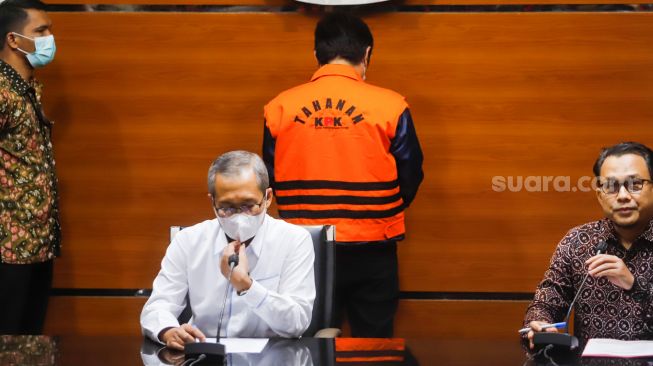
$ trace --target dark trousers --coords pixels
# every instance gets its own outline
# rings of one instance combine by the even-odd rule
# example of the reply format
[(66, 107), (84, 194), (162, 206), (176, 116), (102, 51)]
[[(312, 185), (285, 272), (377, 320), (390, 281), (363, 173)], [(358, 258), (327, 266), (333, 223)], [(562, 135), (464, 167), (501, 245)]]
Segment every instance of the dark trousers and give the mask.
[(387, 242), (346, 245), (336, 244), (336, 316), (337, 324), (341, 324), (343, 312), (346, 312), (353, 337), (378, 338), (388, 338), (393, 336), (393, 324), (398, 302), (399, 290), (397, 252), (397, 245), (395, 241)]
[(42, 334), (47, 308), (49, 295), (52, 283), (53, 260), (41, 263), (29, 264), (12, 264), (0, 263), (0, 334)]

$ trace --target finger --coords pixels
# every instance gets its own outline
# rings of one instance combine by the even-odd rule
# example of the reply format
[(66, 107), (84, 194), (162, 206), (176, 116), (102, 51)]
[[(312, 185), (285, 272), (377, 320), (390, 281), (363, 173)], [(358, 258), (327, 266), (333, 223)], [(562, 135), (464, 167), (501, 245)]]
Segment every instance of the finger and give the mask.
[(233, 244), (234, 242), (230, 243), (225, 247), (225, 248), (223, 252), (223, 257), (228, 257), (233, 254), (235, 253), (235, 248)]
[(184, 344), (176, 341), (172, 341), (166, 346), (172, 349), (179, 350), (183, 350), (184, 348)]
[(537, 321), (531, 321), (529, 324), (529, 325), (533, 330), (533, 331), (537, 332), (541, 332), (542, 330), (541, 325), (544, 323)]
[(193, 326), (189, 332), (191, 334), (196, 338), (203, 342), (206, 338), (204, 334), (197, 328)]
[(558, 329), (554, 327), (549, 327), (551, 328), (546, 328), (545, 331), (548, 332), (556, 332), (556, 333), (560, 331)]
[(588, 269), (592, 269), (599, 265), (603, 264), (609, 260), (608, 256), (604, 255), (598, 255), (591, 258), (586, 263), (588, 267)]
[(614, 263), (605, 263), (598, 266), (591, 270), (589, 270), (589, 274), (593, 276), (594, 277), (600, 277), (605, 276), (605, 271), (617, 269), (618, 266)]
[(179, 350), (183, 349), (183, 342), (180, 341), (176, 334), (175, 334), (170, 337), (166, 343), (166, 346), (171, 349)]
[(195, 334), (193, 333), (195, 328), (190, 324), (186, 323), (184, 323), (181, 327), (184, 331), (190, 335), (191, 335)]
[(599, 258), (600, 258), (601, 255), (596, 255), (589, 258), (589, 259), (584, 262), (586, 263), (584, 264), (589, 265), (595, 261)]
[(195, 342), (195, 338), (183, 329), (179, 329), (181, 330), (178, 333), (178, 335), (180, 339), (183, 343), (191, 343)]
[(528, 337), (530, 350), (534, 348), (533, 338), (534, 334), (534, 331), (532, 330), (528, 332)]

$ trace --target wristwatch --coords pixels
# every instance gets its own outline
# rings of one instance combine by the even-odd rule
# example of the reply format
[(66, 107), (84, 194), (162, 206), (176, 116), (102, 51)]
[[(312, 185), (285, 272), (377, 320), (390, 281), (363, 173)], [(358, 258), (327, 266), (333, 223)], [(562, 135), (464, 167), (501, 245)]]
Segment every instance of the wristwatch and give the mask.
[[(243, 296), (248, 292), (249, 288), (248, 289), (240, 290), (242, 291), (237, 291), (237, 295), (239, 296)], [(250, 276), (249, 278), (250, 278), (251, 283), (250, 281), (250, 289), (252, 284), (253, 284), (253, 279), (252, 281)], [(248, 277), (249, 275), (249, 273), (248, 272)]]

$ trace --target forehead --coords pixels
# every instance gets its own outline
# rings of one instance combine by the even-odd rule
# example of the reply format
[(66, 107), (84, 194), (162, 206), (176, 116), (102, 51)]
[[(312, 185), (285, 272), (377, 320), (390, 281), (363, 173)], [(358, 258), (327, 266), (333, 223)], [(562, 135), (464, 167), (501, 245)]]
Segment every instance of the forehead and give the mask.
[(645, 159), (641, 156), (634, 154), (627, 154), (619, 156), (611, 156), (605, 159), (601, 168), (600, 174), (604, 177), (627, 178), (625, 177), (635, 176), (640, 178), (649, 179), (651, 178), (649, 172)]
[(253, 169), (243, 169), (239, 174), (233, 175), (227, 175), (217, 174), (215, 181), (216, 196), (220, 199), (243, 198), (256, 198), (261, 194), (256, 180), (256, 176)]
[(45, 26), (50, 27), (52, 23), (49, 17), (45, 11), (36, 9), (26, 9), (27, 17), (26, 21), (24, 25), (23, 30), (32, 30), (39, 27)]

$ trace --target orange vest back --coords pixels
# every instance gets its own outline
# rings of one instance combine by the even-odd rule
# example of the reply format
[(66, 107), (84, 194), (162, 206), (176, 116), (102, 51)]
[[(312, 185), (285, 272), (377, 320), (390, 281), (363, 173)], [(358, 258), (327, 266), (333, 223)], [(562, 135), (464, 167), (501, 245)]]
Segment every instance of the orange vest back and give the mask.
[(285, 91), (265, 106), (266, 125), (275, 141), (274, 168), (274, 185), (280, 216), (290, 222), (303, 225), (336, 224), (337, 242), (376, 241), (385, 240), (399, 236), (405, 233), (403, 202), (400, 193), (395, 159), (389, 150), (400, 116), (408, 106), (403, 97), (395, 92), (365, 83), (350, 65), (325, 65), (316, 72), (310, 82)]

